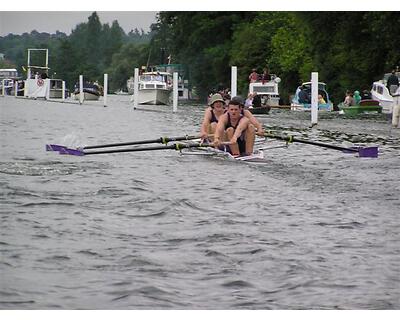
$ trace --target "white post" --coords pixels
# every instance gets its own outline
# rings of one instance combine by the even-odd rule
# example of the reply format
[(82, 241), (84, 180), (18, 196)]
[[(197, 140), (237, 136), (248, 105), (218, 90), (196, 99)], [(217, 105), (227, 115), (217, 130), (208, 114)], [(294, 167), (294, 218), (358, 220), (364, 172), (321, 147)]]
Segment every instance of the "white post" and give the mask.
[(103, 97), (104, 107), (107, 107), (107, 100), (108, 84), (108, 74), (104, 74), (104, 84)]
[(393, 102), (392, 119), (392, 126), (395, 127), (400, 128), (400, 87), (398, 87), (398, 88), (394, 95), (393, 96)]
[(136, 68), (134, 70), (134, 92), (133, 96), (134, 100), (134, 109), (136, 109), (138, 105), (138, 94), (139, 96), (138, 88), (139, 70), (140, 69)]
[(178, 74), (179, 73), (175, 72), (173, 74), (173, 112), (177, 112), (178, 98)]
[(2, 96), (5, 96), (5, 86), (4, 88), (5, 84), (5, 80), (3, 79), (2, 79)]
[(237, 68), (236, 66), (232, 66), (231, 69), (231, 97), (233, 97), (237, 95)]
[(64, 103), (65, 99), (65, 81), (62, 81), (62, 100)]
[(14, 96), (17, 97), (18, 91), (18, 81), (16, 80), (14, 80)]
[(318, 121), (318, 72), (312, 72), (311, 77), (311, 122), (311, 126), (317, 125)]
[(83, 84), (83, 75), (80, 75), (79, 78), (79, 90), (80, 88), (79, 97), (79, 104), (82, 104), (84, 99)]
[(27, 68), (27, 79), (31, 79), (31, 75), (30, 60), (30, 55), (31, 49), (28, 49), (28, 53), (27, 66), (28, 70)]
[(46, 100), (49, 100), (50, 98), (50, 79), (46, 78), (48, 79), (44, 79), (44, 86), (46, 90)]

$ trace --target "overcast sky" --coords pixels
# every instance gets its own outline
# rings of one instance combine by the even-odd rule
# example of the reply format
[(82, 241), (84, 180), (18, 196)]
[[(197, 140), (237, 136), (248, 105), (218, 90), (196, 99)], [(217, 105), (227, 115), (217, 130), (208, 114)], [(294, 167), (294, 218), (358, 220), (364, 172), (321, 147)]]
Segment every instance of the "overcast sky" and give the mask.
[[(70, 34), (77, 24), (88, 21), (88, 17), (92, 14), (92, 11), (30, 11), (26, 12), (20, 11), (2, 11), (0, 14), (0, 36), (4, 36), (10, 33), (17, 34), (21, 34), (25, 32), (29, 33), (33, 30), (40, 32), (54, 33), (58, 30), (67, 34)], [(96, 11), (102, 24), (107, 23), (111, 26), (113, 21), (117, 20), (126, 33), (135, 28), (142, 29), (147, 33), (150, 29), (150, 25), (156, 22), (156, 11)]]
[[(228, 0), (203, 0), (199, 1), (171, 0), (158, 0), (144, 1), (108, 0), (87, 1), (81, 0), (68, 0), (64, 1), (44, 0), (35, 1), (29, 0), (17, 0), (11, 1), (3, 0), (0, 10), (0, 36), (4, 36), (10, 33), (19, 34), (33, 31), (54, 33), (58, 30), (68, 34), (80, 23), (85, 22), (94, 10), (98, 13), (101, 23), (107, 23), (111, 24), (113, 20), (117, 20), (126, 33), (135, 28), (142, 29), (147, 33), (151, 24), (155, 22), (156, 13), (160, 11), (217, 11), (226, 12), (226, 10), (244, 11), (248, 10), (257, 11), (316, 11), (357, 11), (361, 9), (365, 11), (387, 10), (392, 11), (400, 11), (400, 1), (386, 2), (371, 0), (362, 0), (362, 6), (358, 1), (338, 0), (332, 1), (310, 0), (303, 1), (297, 0), (252, 0), (250, 7), (246, 3)], [(20, 11), (22, 7), (25, 11)]]

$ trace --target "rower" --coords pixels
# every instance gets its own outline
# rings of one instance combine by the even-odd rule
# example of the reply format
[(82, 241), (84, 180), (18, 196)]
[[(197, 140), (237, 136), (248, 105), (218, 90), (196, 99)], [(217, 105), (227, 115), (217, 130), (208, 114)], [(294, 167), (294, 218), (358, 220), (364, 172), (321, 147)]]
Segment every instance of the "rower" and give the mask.
[(200, 134), (202, 141), (207, 141), (210, 136), (214, 135), (217, 124), (220, 117), (226, 112), (225, 107), (225, 102), (220, 94), (217, 93), (212, 96), (209, 103), (209, 107), (207, 107), (204, 114), (203, 121), (201, 127)]
[(229, 143), (229, 151), (233, 156), (248, 155), (252, 154), (255, 140), (255, 128), (250, 119), (244, 116), (242, 108), (243, 100), (241, 97), (234, 97), (229, 103), (227, 112), (220, 117), (214, 135), (214, 145), (219, 148), (223, 147), (222, 140), (225, 132)]

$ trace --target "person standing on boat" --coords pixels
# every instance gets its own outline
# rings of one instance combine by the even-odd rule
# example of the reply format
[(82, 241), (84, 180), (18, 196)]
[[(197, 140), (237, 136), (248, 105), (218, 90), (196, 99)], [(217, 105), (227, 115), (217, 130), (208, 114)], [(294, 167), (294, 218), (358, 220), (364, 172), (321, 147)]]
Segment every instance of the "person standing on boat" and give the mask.
[(271, 80), (271, 75), (270, 75), (268, 67), (267, 66), (264, 70), (263, 74), (261, 76), (261, 80), (263, 84), (266, 82), (267, 82)]
[(251, 83), (259, 81), (258, 80), (259, 76), (257, 72), (257, 69), (252, 69), (252, 73), (250, 74), (248, 78), (249, 78), (249, 82)]
[(396, 75), (396, 71), (394, 70), (392, 70), (392, 72), (390, 76), (388, 77), (387, 82), (387, 87), (389, 91), (389, 92), (392, 96), (394, 95), (396, 91), (399, 86), (399, 80), (397, 76)]
[(253, 150), (255, 138), (255, 127), (246, 116), (242, 113), (242, 107), (244, 103), (239, 102), (244, 100), (240, 97), (234, 97), (229, 103), (227, 112), (219, 118), (214, 137), (214, 143), (215, 147), (222, 148), (222, 139), (225, 133), (229, 141), (229, 152), (234, 156), (245, 155), (249, 155), (253, 153)]
[(216, 129), (217, 124), (220, 117), (226, 112), (225, 107), (225, 102), (221, 94), (217, 93), (212, 95), (209, 103), (209, 107), (207, 107), (204, 114), (203, 121), (201, 126), (200, 135), (203, 142), (209, 140), (209, 136), (214, 134)]

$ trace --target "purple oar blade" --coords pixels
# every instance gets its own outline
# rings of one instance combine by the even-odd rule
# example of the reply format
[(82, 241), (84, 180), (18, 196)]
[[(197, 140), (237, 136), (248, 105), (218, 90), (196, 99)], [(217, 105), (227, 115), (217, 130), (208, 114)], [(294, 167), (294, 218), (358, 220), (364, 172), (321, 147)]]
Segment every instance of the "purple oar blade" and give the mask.
[(71, 155), (78, 156), (84, 156), (85, 154), (82, 150), (74, 149), (72, 149), (64, 147), (65, 148), (60, 149), (59, 152), (61, 154)]
[(358, 153), (359, 153), (359, 157), (364, 157), (377, 158), (378, 156), (378, 147), (374, 146), (373, 147), (369, 147), (359, 148)]
[(66, 148), (67, 147), (55, 144), (46, 144), (46, 151), (59, 151)]

